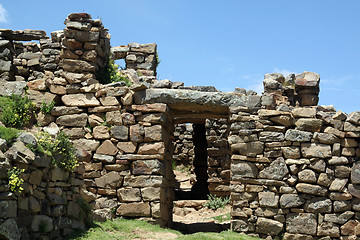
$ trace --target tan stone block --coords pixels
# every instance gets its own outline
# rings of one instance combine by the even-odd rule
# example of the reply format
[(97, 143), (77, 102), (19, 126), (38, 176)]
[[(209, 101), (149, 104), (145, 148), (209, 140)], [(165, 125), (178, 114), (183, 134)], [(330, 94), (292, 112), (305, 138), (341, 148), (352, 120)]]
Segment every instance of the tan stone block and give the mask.
[(133, 142), (119, 142), (117, 145), (117, 146), (120, 150), (121, 151), (125, 153), (135, 153), (137, 144)]
[(66, 106), (80, 106), (85, 107), (100, 106), (100, 102), (96, 99), (93, 93), (79, 93), (77, 94), (70, 94), (62, 96), (62, 98), (61, 98), (63, 102)]
[(141, 193), (139, 188), (122, 188), (117, 190), (117, 196), (118, 196), (120, 201), (123, 202), (136, 202), (141, 201)]
[(124, 203), (116, 210), (116, 214), (121, 216), (132, 217), (149, 217), (151, 216), (151, 212), (149, 203), (147, 202), (140, 202), (138, 203)]
[(96, 139), (106, 139), (110, 138), (109, 127), (105, 126), (97, 126), (93, 128), (93, 137)]
[(105, 175), (98, 178), (95, 178), (95, 182), (98, 188), (116, 188), (121, 187), (123, 178), (118, 172), (113, 171), (106, 174)]
[(123, 123), (121, 115), (121, 112), (119, 111), (109, 111), (111, 112), (106, 112), (106, 120), (108, 124), (113, 125), (122, 125)]
[(66, 88), (63, 86), (59, 85), (51, 84), (49, 87), (50, 92), (55, 94), (62, 95), (66, 94)]
[(164, 154), (165, 150), (165, 147), (163, 142), (157, 142), (155, 143), (141, 143), (139, 147), (138, 154), (145, 154), (143, 155), (152, 154)]
[(119, 105), (119, 102), (116, 97), (112, 96), (104, 96), (99, 99), (102, 105), (104, 106)]
[(106, 140), (97, 148), (96, 153), (101, 154), (109, 155), (114, 156), (118, 151), (118, 150), (110, 140)]

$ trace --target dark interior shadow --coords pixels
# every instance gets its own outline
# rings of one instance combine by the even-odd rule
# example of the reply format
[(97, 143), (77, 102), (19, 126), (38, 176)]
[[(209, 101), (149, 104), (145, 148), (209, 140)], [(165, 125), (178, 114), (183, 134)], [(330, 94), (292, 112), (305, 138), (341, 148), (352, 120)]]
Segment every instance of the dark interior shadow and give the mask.
[(216, 223), (189, 223), (173, 222), (172, 229), (178, 230), (179, 231), (184, 234), (191, 234), (199, 232), (220, 232), (225, 231), (230, 229), (230, 223), (222, 223), (224, 224)]

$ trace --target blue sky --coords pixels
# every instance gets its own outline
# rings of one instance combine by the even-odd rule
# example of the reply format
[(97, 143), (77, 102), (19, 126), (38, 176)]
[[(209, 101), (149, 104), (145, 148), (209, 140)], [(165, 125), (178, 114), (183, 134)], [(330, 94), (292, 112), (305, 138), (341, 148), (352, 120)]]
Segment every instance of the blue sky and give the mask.
[(359, 101), (360, 97), (360, 13), (360, 1), (354, 0), (343, 1), (327, 0), (304, 0), (300, 1), (254, 0), (249, 1), (231, 0), (218, 1), (208, 0), (142, 0), (132, 1), (112, 0), (96, 1), (88, 0), (34, 1), (0, 1), (0, 27), (16, 30), (29, 28), (45, 30), (49, 36), (52, 31), (64, 28), (63, 21), (70, 12), (88, 12), (95, 18), (101, 18), (112, 36), (111, 42), (112, 46), (124, 45), (130, 42), (148, 43), (152, 42), (157, 43), (161, 62), (158, 69), (159, 78), (183, 82), (187, 85), (211, 85), (222, 91), (232, 91), (237, 87), (252, 89), (261, 93), (262, 89), (262, 80), (265, 74), (270, 72), (293, 73), (300, 73), (304, 71), (311, 71), (321, 74), (320, 91), (320, 105), (329, 105), (348, 113), (360, 109)]

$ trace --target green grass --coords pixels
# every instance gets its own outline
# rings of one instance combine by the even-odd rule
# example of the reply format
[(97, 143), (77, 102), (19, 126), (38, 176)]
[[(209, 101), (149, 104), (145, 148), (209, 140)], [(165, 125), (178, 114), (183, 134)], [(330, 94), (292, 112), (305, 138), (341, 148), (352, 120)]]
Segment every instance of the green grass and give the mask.
[(227, 214), (224, 214), (213, 217), (211, 218), (215, 220), (215, 222), (220, 223), (224, 222), (225, 221), (229, 221), (231, 218), (230, 213), (225, 213)]
[(194, 234), (184, 235), (177, 231), (163, 228), (157, 225), (153, 225), (144, 221), (136, 220), (127, 220), (120, 218), (113, 220), (109, 220), (103, 223), (95, 222), (93, 227), (85, 232), (76, 232), (67, 238), (67, 240), (95, 240), (99, 239), (104, 240), (112, 240), (119, 239), (123, 240), (142, 239), (160, 239), (192, 240), (255, 240), (259, 238), (254, 238), (241, 234), (229, 231), (225, 231), (220, 233), (204, 233), (200, 232)]
[(5, 139), (8, 145), (11, 146), (14, 141), (19, 135), (21, 131), (14, 128), (8, 128), (1, 126), (0, 127), (0, 138)]
[(183, 235), (175, 239), (178, 240), (258, 240), (258, 238), (255, 238), (247, 236), (246, 235), (230, 231), (224, 231), (220, 233), (203, 233), (201, 232), (189, 235)]

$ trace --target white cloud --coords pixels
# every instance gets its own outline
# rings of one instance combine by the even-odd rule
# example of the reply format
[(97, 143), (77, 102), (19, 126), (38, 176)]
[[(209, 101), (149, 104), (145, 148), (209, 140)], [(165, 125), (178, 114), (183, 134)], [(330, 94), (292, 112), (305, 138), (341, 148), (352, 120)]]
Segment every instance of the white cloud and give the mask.
[(0, 4), (0, 23), (8, 23), (8, 13), (6, 9), (1, 5), (3, 4)]
[(295, 75), (299, 74), (299, 73), (292, 71), (291, 71), (287, 69), (283, 69), (275, 68), (273, 72), (276, 73), (280, 73), (285, 77), (289, 75), (290, 74), (295, 74)]

